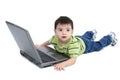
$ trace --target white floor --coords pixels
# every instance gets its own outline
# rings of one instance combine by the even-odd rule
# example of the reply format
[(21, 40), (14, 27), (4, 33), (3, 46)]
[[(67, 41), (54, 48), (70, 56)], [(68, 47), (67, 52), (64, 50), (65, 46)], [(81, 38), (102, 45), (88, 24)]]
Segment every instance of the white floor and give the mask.
[(41, 43), (50, 38), (54, 33), (54, 21), (60, 16), (67, 16), (71, 18), (74, 22), (74, 35), (78, 34), (82, 35), (85, 31), (95, 29), (98, 31), (97, 38), (96, 40), (99, 40), (102, 36), (107, 34), (111, 31), (113, 31), (116, 33), (118, 40), (120, 39), (119, 29), (120, 25), (120, 4), (119, 0), (99, 0), (101, 1), (95, 0), (86, 0), (82, 1), (78, 0), (59, 0), (61, 1), (53, 0), (46, 0), (42, 1), (38, 0), (18, 0), (20, 1), (14, 0), (0, 0), (0, 50), (1, 48), (0, 57), (0, 80), (26, 80), (24, 79), (31, 80), (38, 80), (42, 79), (47, 80), (69, 80), (67, 79), (74, 80), (120, 80), (120, 53), (119, 41), (118, 42), (118, 44), (114, 47), (109, 46), (105, 48), (99, 52), (96, 52), (84, 55), (81, 55), (78, 59), (75, 65), (66, 68), (65, 71), (55, 71), (53, 67), (44, 68), (44, 69), (39, 68), (24, 58), (19, 54), (19, 49), (5, 23), (6, 20), (10, 21), (28, 30), (29, 31), (34, 42), (35, 43)]

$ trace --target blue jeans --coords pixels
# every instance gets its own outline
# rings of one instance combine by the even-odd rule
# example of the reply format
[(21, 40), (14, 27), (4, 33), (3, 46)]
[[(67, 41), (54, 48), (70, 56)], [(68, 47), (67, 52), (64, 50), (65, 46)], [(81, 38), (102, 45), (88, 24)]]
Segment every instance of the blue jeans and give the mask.
[(109, 45), (110, 45), (110, 44), (112, 41), (110, 36), (108, 35), (107, 35), (103, 37), (98, 41), (93, 41), (92, 39), (93, 35), (94, 35), (92, 31), (87, 31), (86, 33), (81, 36), (77, 35), (79, 36), (75, 36), (81, 38), (82, 38), (85, 43), (86, 47), (86, 49), (84, 53), (84, 54), (96, 51), (99, 51), (103, 48)]

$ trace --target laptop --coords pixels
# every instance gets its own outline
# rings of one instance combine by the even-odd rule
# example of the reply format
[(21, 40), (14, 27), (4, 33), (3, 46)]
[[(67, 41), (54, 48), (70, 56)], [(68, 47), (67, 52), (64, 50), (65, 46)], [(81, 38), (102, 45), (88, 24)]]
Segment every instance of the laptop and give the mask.
[(42, 68), (54, 65), (55, 64), (66, 60), (70, 58), (69, 57), (63, 54), (57, 52), (52, 48), (48, 46), (45, 46), (38, 48), (35, 47), (31, 37), (28, 31), (25, 29), (19, 26), (8, 21), (6, 21), (6, 23), (8, 27), (16, 42), (20, 50), (20, 54), (31, 62), (38, 66), (38, 67)]

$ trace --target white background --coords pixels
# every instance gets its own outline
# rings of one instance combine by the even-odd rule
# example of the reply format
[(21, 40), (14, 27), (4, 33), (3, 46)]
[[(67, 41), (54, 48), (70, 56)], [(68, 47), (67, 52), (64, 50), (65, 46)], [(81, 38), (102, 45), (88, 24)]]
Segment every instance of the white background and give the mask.
[(99, 40), (102, 36), (107, 34), (111, 31), (113, 31), (116, 33), (118, 40), (120, 40), (119, 36), (120, 36), (119, 32), (120, 22), (120, 4), (119, 0), (0, 0), (0, 80), (43, 80), (41, 79), (48, 80), (120, 80), (120, 58), (119, 43), (114, 47), (109, 46), (105, 48), (99, 52), (96, 52), (84, 55), (81, 55), (78, 59), (75, 65), (66, 68), (65, 71), (55, 71), (53, 67), (44, 68), (44, 69), (39, 68), (21, 56), (19, 52), (19, 49), (5, 23), (6, 20), (14, 23), (28, 30), (29, 31), (34, 43), (41, 43), (49, 39), (54, 33), (54, 21), (60, 16), (67, 16), (71, 18), (73, 20), (74, 24), (74, 34), (80, 34), (82, 35), (85, 31), (95, 29), (98, 31), (97, 38), (96, 40)]

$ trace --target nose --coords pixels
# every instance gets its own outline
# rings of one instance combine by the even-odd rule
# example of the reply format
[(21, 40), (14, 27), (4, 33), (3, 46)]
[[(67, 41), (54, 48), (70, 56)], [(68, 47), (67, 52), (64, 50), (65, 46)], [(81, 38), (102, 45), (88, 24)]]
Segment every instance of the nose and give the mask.
[(63, 30), (62, 33), (64, 36), (66, 34), (66, 30)]

